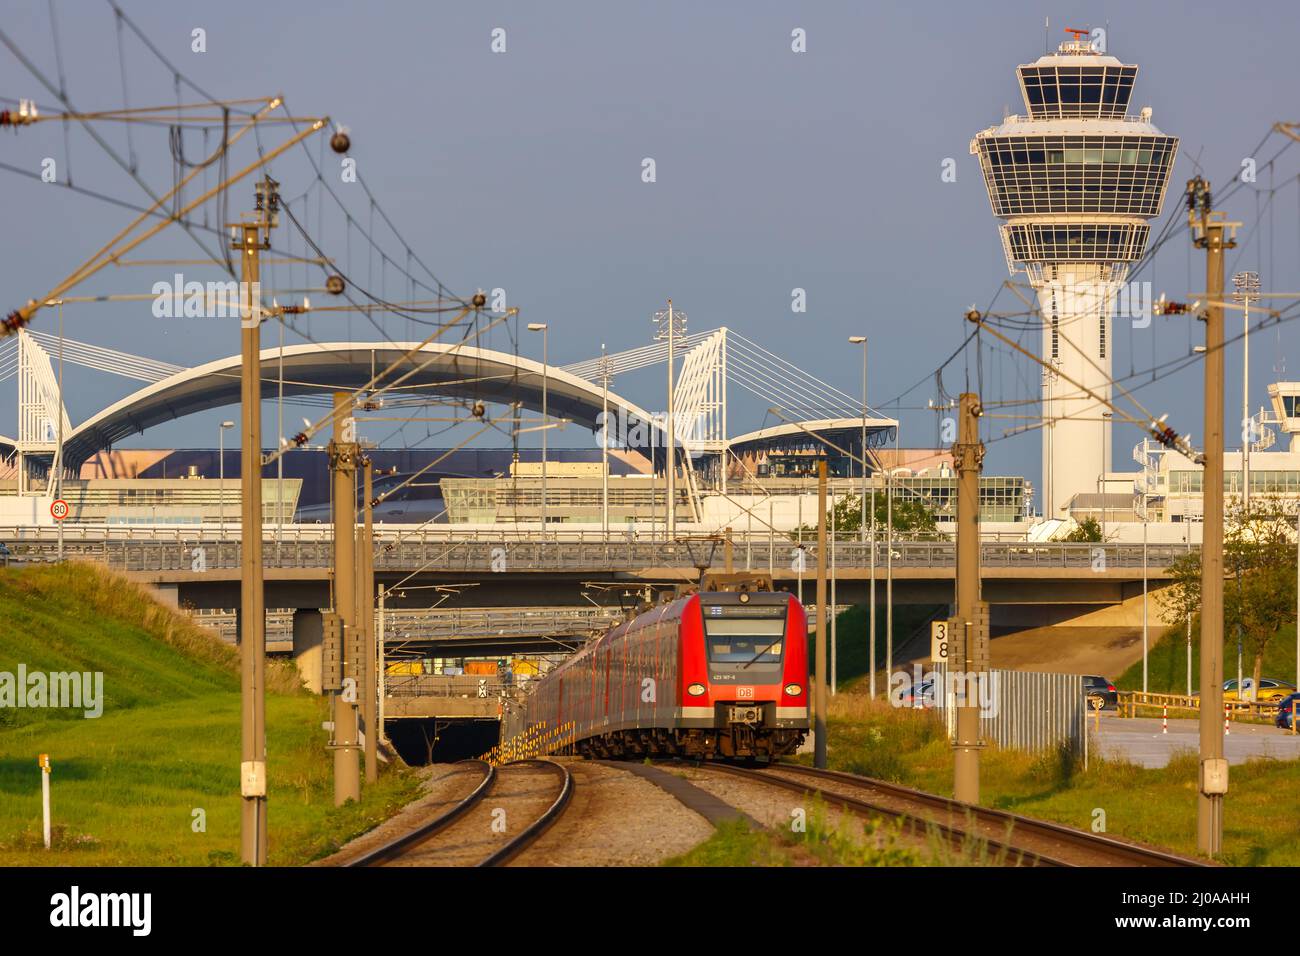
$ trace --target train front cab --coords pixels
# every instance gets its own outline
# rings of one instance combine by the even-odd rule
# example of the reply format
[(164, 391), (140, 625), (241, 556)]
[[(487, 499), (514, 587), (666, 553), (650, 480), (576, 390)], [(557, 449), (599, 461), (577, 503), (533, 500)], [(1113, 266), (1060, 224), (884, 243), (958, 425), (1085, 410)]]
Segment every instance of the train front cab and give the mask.
[(771, 758), (795, 752), (809, 730), (807, 624), (802, 605), (786, 592), (727, 591), (699, 593), (697, 614), (688, 605), (680, 630), (682, 668), (680, 672), (681, 727), (687, 753), (728, 758)]

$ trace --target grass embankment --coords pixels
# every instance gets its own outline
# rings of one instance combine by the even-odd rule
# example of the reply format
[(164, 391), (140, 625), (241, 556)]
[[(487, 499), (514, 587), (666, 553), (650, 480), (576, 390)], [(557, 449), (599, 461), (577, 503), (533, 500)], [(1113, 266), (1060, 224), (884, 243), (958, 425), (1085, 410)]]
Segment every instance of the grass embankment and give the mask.
[[(1183, 694), (1187, 692), (1187, 634), (1185, 626), (1175, 626), (1167, 629), (1148, 651), (1148, 686), (1151, 692)], [(1263, 659), (1261, 676), (1296, 683), (1296, 633), (1294, 625), (1287, 625), (1268, 642)], [(1235, 635), (1225, 635), (1223, 658), (1225, 680), (1237, 677), (1237, 647)], [(1117, 688), (1128, 690), (1140, 690), (1142, 686), (1142, 665), (1140, 659), (1115, 681)], [(1192, 691), (1199, 690), (1200, 644), (1199, 619), (1194, 619), (1192, 627)], [(1253, 677), (1254, 657), (1248, 647), (1243, 650), (1243, 676)]]
[[(93, 565), (71, 564), (0, 571), (0, 671), (15, 673), (20, 662), (30, 672), (103, 672), (103, 716), (86, 720), (81, 709), (0, 709), (0, 865), (203, 865), (239, 862), (240, 689), (238, 652), (182, 615), (157, 604), (143, 588)], [(331, 762), (324, 751), (326, 701), (302, 690), (292, 664), (269, 661), (267, 701), (270, 863), (290, 866), (323, 856), (390, 814), (419, 789), (413, 773), (392, 768), (357, 803), (333, 808)], [(41, 835), (39, 753), (51, 754), (53, 850), (44, 851)]]
[[(1195, 856), (1197, 759), (1193, 753), (1176, 755), (1164, 769), (1146, 769), (1127, 762), (1092, 759), (1086, 772), (1080, 763), (1056, 754), (1037, 757), (992, 747), (981, 754), (981, 793), (984, 804), (1089, 830), (1103, 813), (1106, 832)], [(932, 712), (893, 708), (883, 701), (872, 702), (859, 693), (839, 693), (829, 708), (829, 767), (893, 781), (934, 793), (952, 794), (953, 757), (945, 732)], [(1300, 821), (1291, 802), (1278, 795), (1293, 793), (1300, 784), (1300, 761), (1258, 760), (1232, 767), (1231, 790), (1226, 807), (1222, 862), (1237, 865), (1300, 865)]]
[[(868, 673), (870, 660), (867, 636), (870, 630), (869, 604), (851, 606), (838, 615), (836, 623), (836, 667), (837, 687), (842, 688)], [(938, 605), (896, 605), (894, 609), (894, 647), (897, 667), (898, 653), (909, 639), (936, 609)], [(876, 666), (883, 673), (886, 660), (886, 617), (884, 605), (879, 605), (876, 616)], [(815, 662), (810, 648), (810, 665)], [(928, 657), (928, 638), (926, 652)]]

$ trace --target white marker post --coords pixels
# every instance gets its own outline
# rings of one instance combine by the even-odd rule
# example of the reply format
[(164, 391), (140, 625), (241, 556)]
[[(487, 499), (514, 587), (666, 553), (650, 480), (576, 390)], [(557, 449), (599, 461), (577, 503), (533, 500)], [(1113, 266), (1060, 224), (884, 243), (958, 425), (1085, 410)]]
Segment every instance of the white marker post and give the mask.
[(48, 754), (40, 754), (37, 760), (42, 772), (43, 835), (44, 845), (47, 850), (51, 847), (50, 791), (50, 762)]

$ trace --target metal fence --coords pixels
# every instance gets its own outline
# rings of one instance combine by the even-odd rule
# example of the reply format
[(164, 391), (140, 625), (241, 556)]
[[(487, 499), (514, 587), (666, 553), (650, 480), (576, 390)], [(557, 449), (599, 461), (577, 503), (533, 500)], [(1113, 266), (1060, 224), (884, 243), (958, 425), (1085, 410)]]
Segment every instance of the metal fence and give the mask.
[[(1085, 746), (1087, 704), (1081, 675), (992, 669), (988, 673), (988, 683), (978, 690), (981, 709), (980, 729), (981, 739), (1002, 747), (1036, 753), (1055, 749), (1065, 744), (1074, 753), (1083, 754)], [(952, 705), (955, 690), (948, 686), (947, 667), (935, 664), (935, 706), (943, 710), (950, 738), (955, 736), (955, 709)], [(954, 671), (953, 684), (957, 684), (958, 676)]]

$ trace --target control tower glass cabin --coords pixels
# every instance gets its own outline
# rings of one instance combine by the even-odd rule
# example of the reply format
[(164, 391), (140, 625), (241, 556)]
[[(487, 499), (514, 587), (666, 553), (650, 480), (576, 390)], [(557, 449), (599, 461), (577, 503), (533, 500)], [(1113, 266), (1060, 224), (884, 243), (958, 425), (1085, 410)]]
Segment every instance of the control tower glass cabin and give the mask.
[(1042, 319), (1042, 357), (1052, 368), (1042, 373), (1043, 518), (1059, 518), (1077, 493), (1104, 492), (1103, 476), (1109, 465), (1110, 421), (1101, 414), (1108, 410), (1069, 379), (1109, 399), (1113, 343), (1112, 324), (1118, 302), (1127, 322), (1149, 298), (1133, 297), (1126, 285), (1129, 267), (1145, 253), (1150, 231), (1149, 220), (1159, 216), (1177, 149), (1177, 138), (1164, 135), (1152, 124), (1149, 106), (1135, 117), (1127, 114), (1138, 68), (1096, 51), (1088, 40), (1076, 36), (1054, 52), (1016, 70), (1028, 115), (1012, 116), (974, 136), (969, 151), (978, 156), (1011, 274), (1024, 271), (1038, 298)]

